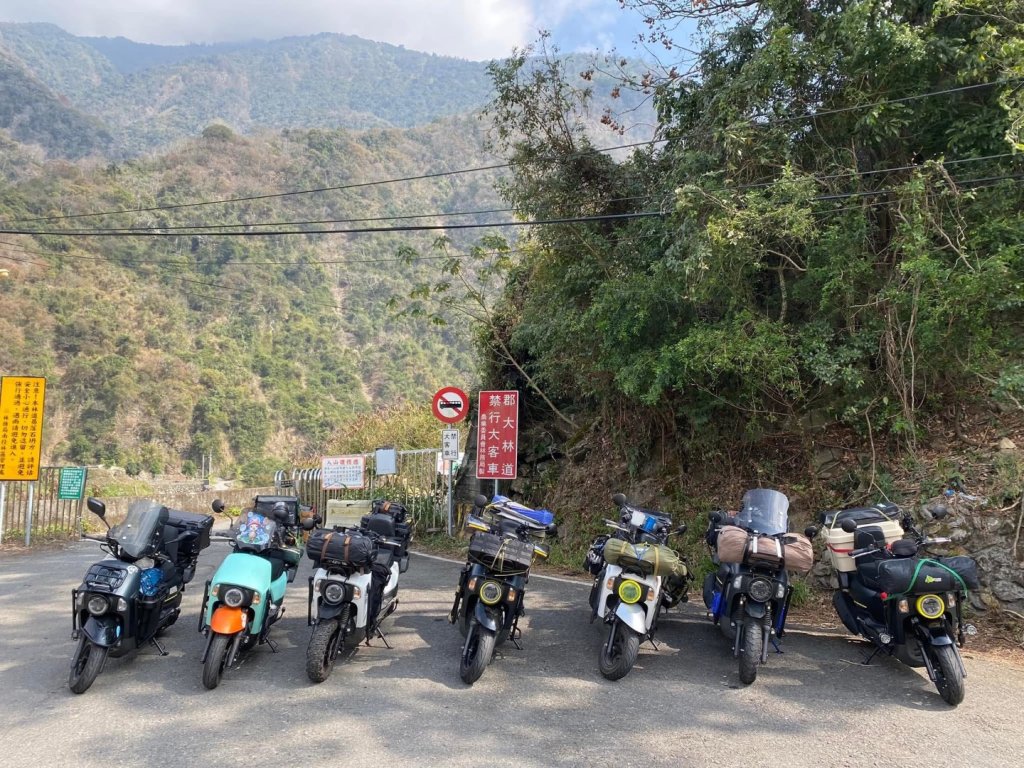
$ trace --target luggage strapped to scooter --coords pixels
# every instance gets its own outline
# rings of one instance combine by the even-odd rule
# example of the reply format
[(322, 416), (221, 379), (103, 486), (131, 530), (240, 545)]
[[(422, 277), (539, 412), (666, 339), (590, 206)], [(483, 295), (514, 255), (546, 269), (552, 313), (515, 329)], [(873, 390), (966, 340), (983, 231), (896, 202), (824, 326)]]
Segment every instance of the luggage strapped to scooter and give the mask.
[(306, 551), (309, 558), (322, 567), (333, 567), (368, 568), (376, 561), (378, 547), (376, 541), (368, 535), (356, 531), (346, 530), (318, 529), (312, 532), (306, 544)]

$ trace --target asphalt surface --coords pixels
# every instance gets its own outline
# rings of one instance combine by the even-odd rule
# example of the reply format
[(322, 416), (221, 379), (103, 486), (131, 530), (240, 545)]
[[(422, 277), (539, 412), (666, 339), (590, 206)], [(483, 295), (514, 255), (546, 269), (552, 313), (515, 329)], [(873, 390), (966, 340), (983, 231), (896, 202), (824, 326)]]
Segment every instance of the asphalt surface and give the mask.
[(896, 766), (904, 764), (985, 768), (1022, 765), (1024, 669), (966, 651), (967, 696), (960, 708), (948, 708), (923, 673), (886, 658), (863, 667), (863, 646), (854, 639), (792, 626), (781, 655), (773, 654), (752, 686), (741, 686), (728, 644), (693, 603), (671, 611), (661, 624), (658, 651), (645, 644), (633, 672), (619, 682), (604, 681), (596, 668), (603, 628), (588, 623), (587, 584), (533, 577), (526, 599), (523, 650), (503, 648), (475, 686), (465, 686), (457, 675), (461, 636), (446, 620), (460, 565), (415, 555), (400, 588), (400, 609), (384, 624), (391, 646), (361, 647), (322, 684), (310, 684), (305, 674), (307, 560), (286, 598), (286, 616), (272, 629), (279, 653), (261, 646), (213, 692), (201, 687), (202, 636), (195, 631), (203, 584), (229, 550), (219, 543), (206, 550), (184, 600), (182, 618), (164, 636), (167, 658), (150, 649), (108, 663), (88, 693), (74, 696), (67, 688), (68, 664), (75, 645), (70, 639), (70, 594), (90, 563), (102, 557), (95, 543), (83, 542), (64, 550), (0, 556), (0, 766), (266, 766), (322, 764), (334, 766), (786, 766)]

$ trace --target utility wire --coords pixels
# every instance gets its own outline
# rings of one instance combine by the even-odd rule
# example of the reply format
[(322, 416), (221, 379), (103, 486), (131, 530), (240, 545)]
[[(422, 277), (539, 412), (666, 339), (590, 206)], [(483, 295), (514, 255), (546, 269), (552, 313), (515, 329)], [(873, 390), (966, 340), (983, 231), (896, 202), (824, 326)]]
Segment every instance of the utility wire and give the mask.
[[(173, 210), (203, 206), (255, 201), (301, 195), (313, 194), (444, 177), (512, 167), (512, 162), (454, 170), (426, 173), (418, 175), (350, 184), (212, 200), (128, 209), (122, 209), (10, 220), (8, 224), (75, 219), (89, 217)], [(781, 117), (759, 116), (768, 117), (767, 124), (782, 123), (820, 117), (927, 98), (1017, 82), (1024, 78), (1006, 79), (944, 89), (822, 111), (801, 115)], [(654, 139), (618, 146), (588, 149), (584, 151), (607, 152), (663, 143), (667, 139)], [(567, 158), (555, 157), (556, 162)]]
[[(179, 225), (170, 226), (164, 225), (79, 229), (75, 234), (103, 234), (117, 232), (144, 232), (148, 231), (181, 232), (186, 234), (199, 233), (210, 230), (281, 226), (305, 226), (331, 224), (346, 224), (383, 221), (392, 221), (491, 214), (512, 212), (513, 208), (493, 208), (468, 211), (445, 212), (339, 219), (295, 220), (285, 221)], [(909, 164), (901, 166), (861, 171), (853, 171), (824, 175), (810, 175), (806, 177), (819, 182), (854, 177), (861, 177), (912, 170), (923, 167), (923, 164)], [(943, 165), (954, 165), (1002, 159), (1013, 157), (1015, 153), (1002, 153), (986, 156), (965, 158), (941, 161)], [(778, 180), (738, 185), (730, 189), (739, 190), (763, 188), (774, 185)], [(601, 201), (606, 204), (642, 200), (643, 196), (631, 196)]]
[[(894, 98), (881, 100), (866, 104), (854, 105), (811, 113), (784, 117), (773, 117), (765, 123), (770, 124), (790, 122), (797, 120), (811, 119), (892, 104), (902, 103), (931, 97), (1014, 83), (1023, 78), (1012, 78), (1008, 79), (957, 87)], [(757, 117), (771, 117), (766, 114)]]
[[(470, 229), (543, 226), (552, 225), (586, 223), (615, 220), (625, 220), (665, 216), (660, 210), (633, 213), (600, 215), (537, 220), (453, 224), (445, 225), (403, 225), (387, 227), (370, 227), (346, 229), (309, 229), (266, 231), (219, 231), (204, 233), (210, 236), (225, 237), (252, 237), (308, 235), (346, 235)], [(181, 237), (184, 233), (158, 231), (91, 230), (48, 231), (0, 228), (0, 235), (33, 235), (99, 237)]]
[[(255, 201), (346, 190), (437, 178), (502, 169), (511, 167), (513, 163), (502, 163), (448, 171), (433, 172), (410, 176), (341, 185), (238, 197), (129, 209), (122, 209), (10, 220), (7, 224), (17, 224), (41, 221), (52, 221), (114, 215), (185, 209), (203, 206)], [(560, 162), (574, 155), (586, 152), (610, 152), (665, 142), (663, 138), (622, 145), (600, 148), (590, 148), (562, 157), (557, 156), (552, 158), (552, 162)]]
[[(303, 226), (333, 224), (347, 224), (386, 221), (396, 221), (429, 218), (440, 218), (482, 215), (497, 213), (512, 213), (515, 209), (507, 207), (465, 211), (445, 212), (433, 212), (414, 214), (355, 218), (229, 223), (176, 225), (162, 225), (94, 228), (86, 230), (76, 230), (80, 232), (101, 233), (114, 232), (173, 231), (211, 230), (224, 229), (281, 226)], [(605, 205), (622, 202), (628, 202), (647, 199), (643, 196), (630, 196), (597, 201)]]

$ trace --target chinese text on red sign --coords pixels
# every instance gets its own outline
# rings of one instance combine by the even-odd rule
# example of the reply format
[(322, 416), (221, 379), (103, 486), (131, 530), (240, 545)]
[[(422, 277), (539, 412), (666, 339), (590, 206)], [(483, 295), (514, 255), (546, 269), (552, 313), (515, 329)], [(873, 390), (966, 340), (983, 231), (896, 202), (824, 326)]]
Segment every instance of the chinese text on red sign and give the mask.
[(477, 450), (477, 470), (476, 474), (478, 479), (513, 479), (517, 477), (518, 431), (518, 417), (519, 395), (518, 391), (484, 391), (479, 393), (479, 412)]

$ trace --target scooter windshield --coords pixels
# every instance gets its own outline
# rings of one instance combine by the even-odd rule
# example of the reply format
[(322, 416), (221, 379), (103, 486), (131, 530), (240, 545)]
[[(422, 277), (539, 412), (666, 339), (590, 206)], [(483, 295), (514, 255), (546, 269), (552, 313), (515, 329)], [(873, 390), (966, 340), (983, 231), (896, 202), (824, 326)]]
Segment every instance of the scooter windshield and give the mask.
[(108, 533), (108, 537), (116, 542), (122, 555), (131, 559), (138, 559), (152, 554), (154, 546), (154, 535), (158, 530), (162, 533), (164, 525), (168, 519), (169, 513), (166, 507), (154, 501), (143, 500), (132, 503), (124, 520), (112, 527)]
[(254, 512), (249, 512), (241, 521), (235, 538), (238, 545), (243, 549), (258, 552), (271, 547), (276, 529), (276, 523), (269, 518)]
[(746, 492), (743, 497), (741, 508), (736, 517), (737, 524), (762, 534), (773, 535), (788, 532), (788, 512), (789, 502), (787, 497), (779, 491), (768, 489), (754, 489)]

